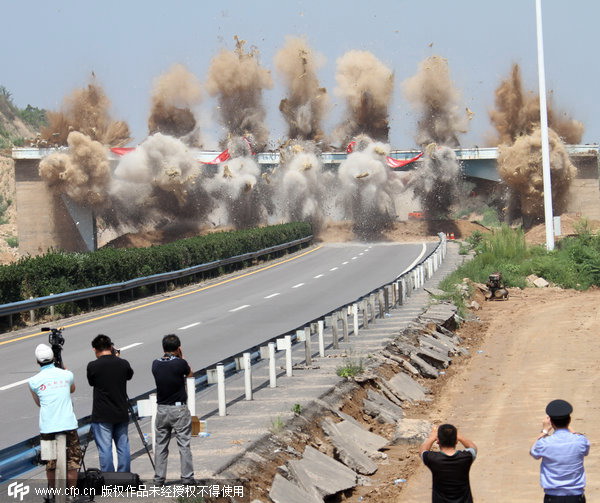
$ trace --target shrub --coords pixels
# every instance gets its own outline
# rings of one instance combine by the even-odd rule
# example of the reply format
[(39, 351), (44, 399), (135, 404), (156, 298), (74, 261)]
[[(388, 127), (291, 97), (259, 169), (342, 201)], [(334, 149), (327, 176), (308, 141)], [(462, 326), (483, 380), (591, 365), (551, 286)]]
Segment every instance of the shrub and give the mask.
[(289, 223), (261, 228), (217, 233), (180, 240), (164, 245), (146, 248), (118, 249), (108, 247), (94, 252), (84, 253), (68, 253), (60, 251), (51, 251), (44, 255), (35, 257), (25, 257), (15, 264), (0, 267), (0, 303), (7, 303), (47, 295), (107, 284), (122, 282), (140, 277), (177, 270), (242, 254), (256, 251), (311, 235), (311, 226), (307, 223)]

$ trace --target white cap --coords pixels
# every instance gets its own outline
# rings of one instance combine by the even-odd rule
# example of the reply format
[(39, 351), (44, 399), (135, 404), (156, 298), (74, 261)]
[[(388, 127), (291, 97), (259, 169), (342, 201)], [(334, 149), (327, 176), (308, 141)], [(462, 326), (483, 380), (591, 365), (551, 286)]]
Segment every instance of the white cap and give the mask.
[(54, 355), (52, 349), (48, 345), (44, 344), (39, 344), (35, 350), (35, 356), (38, 362), (43, 363), (50, 363), (54, 359)]

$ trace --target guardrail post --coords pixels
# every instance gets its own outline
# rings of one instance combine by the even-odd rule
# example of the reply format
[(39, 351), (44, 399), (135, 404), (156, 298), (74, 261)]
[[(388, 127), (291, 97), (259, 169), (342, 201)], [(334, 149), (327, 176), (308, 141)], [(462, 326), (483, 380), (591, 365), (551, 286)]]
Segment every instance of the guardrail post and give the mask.
[(196, 415), (196, 399), (195, 378), (193, 377), (186, 378), (187, 402), (188, 408), (192, 417)]
[(363, 328), (368, 329), (369, 322), (368, 317), (367, 300), (363, 299), (361, 303), (361, 307), (363, 324)]
[(286, 352), (286, 375), (291, 378), (293, 375), (292, 347), (291, 336), (287, 334), (284, 338), (286, 346), (285, 350)]
[(56, 495), (55, 499), (57, 503), (65, 503), (66, 499), (67, 466), (66, 441), (66, 433), (60, 433), (56, 435), (57, 449), (57, 454), (55, 474), (55, 486), (60, 492)]
[[(31, 323), (35, 323), (36, 319), (35, 318), (35, 309), (31, 309), (29, 312), (30, 316), (30, 319)], [(30, 297), (29, 300), (33, 300), (33, 297)]]
[[(385, 286), (383, 291), (384, 303), (384, 309), (385, 313), (389, 313), (390, 309), (390, 290), (388, 286)], [(392, 299), (393, 297), (393, 292), (392, 294)]]
[(370, 306), (371, 317), (370, 321), (374, 324), (376, 319), (376, 304), (375, 306), (376, 295), (372, 293), (369, 297), (368, 301)]
[(320, 358), (325, 356), (324, 334), (324, 324), (323, 320), (318, 320), (317, 325), (318, 340), (319, 350), (319, 354)]
[(397, 295), (398, 305), (402, 306), (404, 303), (404, 279), (400, 279), (396, 284), (397, 290)]
[(216, 365), (217, 381), (218, 407), (218, 412), (219, 416), (226, 416), (226, 404), (225, 387), (225, 383), (224, 364), (220, 363)]
[(338, 322), (338, 314), (339, 313), (335, 312), (331, 314), (331, 324), (332, 334), (333, 348), (338, 350), (339, 346)]
[(359, 307), (358, 303), (354, 303), (352, 307), (353, 323), (353, 332), (354, 336), (358, 336), (359, 326), (358, 317)]
[(383, 319), (386, 311), (387, 304), (384, 300), (385, 298), (384, 289), (380, 289), (377, 294), (377, 298), (379, 310), (379, 316), (382, 320)]
[(269, 388), (276, 388), (276, 366), (275, 345), (274, 341), (268, 344), (269, 358)]
[(340, 311), (342, 321), (343, 339), (345, 343), (349, 343), (349, 339), (348, 318), (348, 312), (346, 308), (344, 307), (341, 312)]
[(312, 354), (310, 332), (310, 327), (306, 327), (302, 330), (297, 330), (297, 341), (304, 341), (305, 353), (305, 362), (307, 366), (312, 365)]
[(245, 398), (248, 402), (253, 399), (252, 378), (251, 355), (248, 351), (243, 354), (244, 377), (245, 385)]

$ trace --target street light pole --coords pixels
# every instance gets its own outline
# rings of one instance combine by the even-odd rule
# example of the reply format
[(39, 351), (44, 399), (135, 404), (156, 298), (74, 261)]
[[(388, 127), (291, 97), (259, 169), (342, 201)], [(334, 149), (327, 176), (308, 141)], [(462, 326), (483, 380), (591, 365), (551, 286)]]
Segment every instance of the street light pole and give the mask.
[(547, 107), (544, 56), (541, 5), (541, 0), (536, 0), (536, 17), (537, 39), (538, 70), (539, 82), (540, 120), (542, 159), (542, 167), (544, 198), (545, 228), (546, 232), (546, 246), (548, 250), (554, 250), (554, 244), (553, 213), (552, 202), (552, 194), (548, 130)]

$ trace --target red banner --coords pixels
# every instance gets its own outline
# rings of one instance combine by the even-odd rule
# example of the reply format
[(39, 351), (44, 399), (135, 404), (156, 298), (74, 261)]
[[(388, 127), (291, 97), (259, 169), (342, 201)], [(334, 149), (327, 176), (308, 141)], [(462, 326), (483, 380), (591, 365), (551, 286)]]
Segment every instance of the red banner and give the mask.
[(226, 150), (222, 152), (216, 157), (211, 161), (200, 161), (204, 164), (208, 164), (213, 165), (218, 164), (222, 162), (224, 162), (230, 159), (231, 157), (228, 151), (228, 149), (226, 149)]
[(115, 147), (110, 149), (112, 152), (120, 156), (124, 155), (131, 152), (136, 149), (134, 148), (136, 147)]
[(390, 157), (387, 157), (387, 165), (391, 168), (397, 168), (405, 166), (417, 160), (423, 156), (423, 153), (419, 153), (418, 155), (410, 159), (406, 160), (400, 160), (394, 159)]

